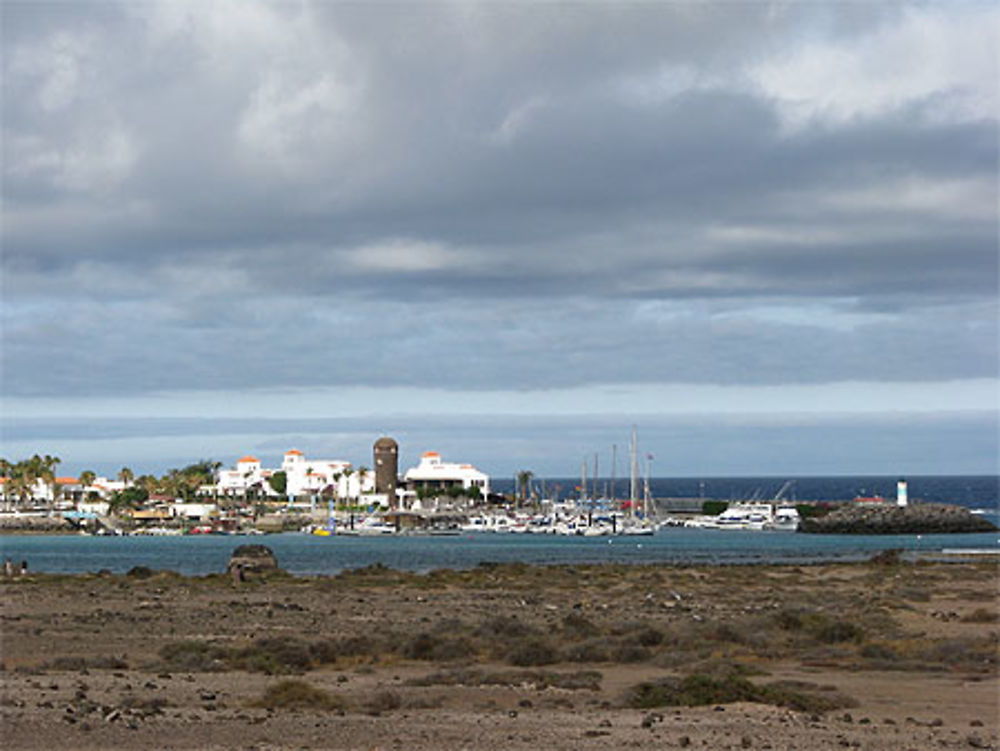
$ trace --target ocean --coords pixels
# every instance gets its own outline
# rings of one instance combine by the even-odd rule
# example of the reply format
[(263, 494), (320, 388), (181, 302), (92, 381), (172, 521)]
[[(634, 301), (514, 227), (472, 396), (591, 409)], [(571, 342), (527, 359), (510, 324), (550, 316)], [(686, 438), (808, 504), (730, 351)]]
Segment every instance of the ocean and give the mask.
[[(650, 479), (650, 493), (655, 498), (699, 498), (725, 500), (772, 499), (787, 482), (791, 483), (781, 499), (798, 502), (850, 500), (858, 496), (880, 495), (886, 498), (895, 498), (897, 480), (907, 479), (909, 499), (913, 502), (946, 503), (996, 513), (1000, 507), (1000, 475), (948, 476), (907, 476), (890, 476), (764, 477), (655, 477)], [(541, 491), (543, 481), (548, 496), (576, 497), (581, 478), (533, 478), (533, 487)], [(492, 485), (496, 492), (512, 492), (514, 478), (493, 478)], [(620, 499), (629, 496), (629, 478), (617, 477), (615, 497)], [(610, 478), (600, 477), (597, 483), (598, 495), (611, 496)], [(588, 495), (592, 494), (593, 480), (588, 478)]]
[[(224, 572), (232, 550), (240, 544), (261, 543), (271, 548), (286, 571), (298, 575), (330, 574), (375, 564), (419, 572), (445, 568), (466, 569), (486, 563), (518, 562), (536, 564), (632, 563), (701, 564), (797, 563), (863, 560), (882, 550), (893, 549), (931, 554), (946, 550), (998, 550), (1000, 534), (866, 536), (665, 528), (652, 537), (594, 538), (505, 534), (468, 534), (440, 537), (318, 537), (294, 533), (249, 537), (201, 535), (177, 537), (0, 536), (0, 556), (27, 561), (30, 570), (49, 573), (124, 572), (135, 566), (172, 570), (189, 576)], [(948, 502), (983, 511), (991, 521), (998, 522), (998, 478), (994, 476), (968, 477), (908, 477), (910, 499), (916, 502)], [(753, 497), (772, 498), (788, 478), (653, 478), (649, 484), (655, 497), (698, 497), (740, 500)], [(795, 500), (845, 500), (860, 494), (894, 496), (897, 478), (879, 477), (796, 478), (786, 497)], [(627, 493), (627, 482), (621, 482), (618, 498)], [(501, 491), (506, 487), (502, 480), (493, 486)], [(545, 481), (550, 488), (560, 481)], [(571, 480), (562, 480), (572, 489)]]

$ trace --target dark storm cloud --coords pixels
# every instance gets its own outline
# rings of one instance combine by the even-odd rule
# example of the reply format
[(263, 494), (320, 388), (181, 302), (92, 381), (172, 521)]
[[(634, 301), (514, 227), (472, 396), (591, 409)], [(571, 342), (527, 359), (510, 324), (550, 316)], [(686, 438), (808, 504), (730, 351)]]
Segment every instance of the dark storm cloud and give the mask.
[[(924, 381), (996, 375), (996, 118), (980, 98), (995, 96), (995, 69), (915, 67), (902, 94), (870, 52), (882, 36), (917, 56), (914, 39), (984, 56), (981, 28), (991, 10), (815, 5), (480, 6), (220, 3), (211, 5), (4, 5), (4, 391), (10, 395), (137, 393), (162, 390), (346, 384), (428, 384), (473, 389), (555, 387), (598, 382), (772, 383), (905, 378)], [(783, 60), (814, 48), (818, 92), (808, 120), (800, 123), (794, 66)], [(839, 78), (830, 45), (855, 67)]]

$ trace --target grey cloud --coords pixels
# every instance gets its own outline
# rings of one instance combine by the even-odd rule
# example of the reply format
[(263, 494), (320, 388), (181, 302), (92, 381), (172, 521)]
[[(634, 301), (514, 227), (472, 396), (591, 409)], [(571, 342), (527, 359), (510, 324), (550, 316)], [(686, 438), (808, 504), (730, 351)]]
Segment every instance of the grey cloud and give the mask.
[(814, 323), (795, 315), (797, 301), (774, 301), (791, 320), (755, 314), (751, 308), (761, 300), (702, 306), (700, 310), (670, 309), (665, 316), (640, 315), (635, 304), (565, 299), (557, 305), (519, 300), (482, 306), (445, 300), (414, 305), (400, 302), (342, 301), (332, 292), (329, 300), (208, 300), (183, 306), (136, 304), (80, 307), (71, 318), (58, 313), (24, 316), (28, 325), (7, 325), (5, 338), (6, 392), (14, 395), (138, 393), (176, 389), (239, 389), (259, 387), (358, 385), (432, 385), (445, 388), (500, 389), (556, 388), (605, 382), (812, 383), (845, 380), (918, 380), (988, 377), (995, 373), (996, 305), (940, 305), (921, 313), (909, 310), (851, 321), (851, 311), (817, 309)]
[[(925, 380), (996, 375), (997, 215), (965, 212), (943, 198), (936, 210), (885, 201), (902, 181), (930, 187), (961, 180), (996, 198), (996, 120), (959, 121), (937, 118), (937, 99), (904, 102), (876, 116), (787, 131), (778, 103), (748, 82), (748, 68), (810, 38), (844, 40), (898, 23), (906, 8), (829, 5), (460, 6), (307, 4), (240, 5), (228, 19), (192, 5), (4, 6), (4, 390), (11, 394), (98, 393), (352, 383), (430, 383), (469, 388), (560, 386), (601, 381), (816, 382), (856, 378)], [(862, 326), (766, 320), (720, 312), (761, 305), (838, 310), (844, 301), (893, 314)], [(637, 328), (633, 316), (650, 300), (689, 305), (687, 317)], [(395, 249), (410, 246), (407, 262), (393, 264)], [(833, 201), (847, 190), (873, 199)]]

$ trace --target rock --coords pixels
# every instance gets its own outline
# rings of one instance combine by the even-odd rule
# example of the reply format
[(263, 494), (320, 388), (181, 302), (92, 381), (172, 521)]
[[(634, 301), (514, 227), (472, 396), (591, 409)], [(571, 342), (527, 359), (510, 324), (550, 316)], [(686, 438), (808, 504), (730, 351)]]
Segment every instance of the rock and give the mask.
[(925, 534), (991, 532), (997, 529), (991, 522), (963, 507), (943, 504), (917, 504), (901, 507), (887, 503), (883, 504), (846, 504), (822, 517), (809, 517), (802, 520), (801, 531), (811, 533), (840, 534)]
[(272, 550), (266, 546), (257, 544), (239, 545), (232, 554), (226, 571), (231, 572), (237, 565), (241, 566), (243, 571), (249, 573), (261, 573), (279, 570), (278, 562)]

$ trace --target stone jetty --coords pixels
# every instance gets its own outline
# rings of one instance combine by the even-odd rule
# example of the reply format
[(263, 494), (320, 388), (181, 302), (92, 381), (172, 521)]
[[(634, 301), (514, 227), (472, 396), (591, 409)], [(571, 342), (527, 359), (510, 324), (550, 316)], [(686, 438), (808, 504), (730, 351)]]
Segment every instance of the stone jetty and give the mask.
[(847, 534), (925, 534), (987, 532), (996, 531), (997, 527), (990, 521), (974, 514), (964, 507), (942, 504), (918, 504), (901, 507), (887, 503), (883, 504), (859, 504), (845, 505), (824, 516), (803, 519), (800, 531), (810, 533)]

